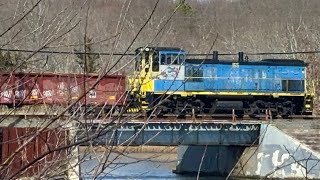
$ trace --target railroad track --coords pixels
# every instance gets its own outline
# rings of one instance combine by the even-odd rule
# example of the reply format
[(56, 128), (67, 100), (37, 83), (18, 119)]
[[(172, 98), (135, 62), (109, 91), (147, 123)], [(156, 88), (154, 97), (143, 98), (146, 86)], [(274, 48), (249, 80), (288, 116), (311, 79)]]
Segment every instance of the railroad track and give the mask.
[(122, 118), (119, 118), (119, 116), (113, 116), (101, 119), (93, 119), (79, 120), (79, 122), (97, 124), (101, 123), (102, 124), (106, 124), (112, 122), (127, 123), (125, 122), (140, 123), (138, 122), (144, 123), (147, 121), (151, 123), (153, 122), (166, 123), (170, 122), (173, 123), (213, 123), (211, 122), (218, 123), (255, 123), (253, 124), (262, 123), (285, 120), (284, 121), (312, 119), (315, 120), (320, 120), (320, 116), (294, 116), (284, 119), (280, 117), (273, 119), (269, 117), (262, 116), (254, 118), (250, 118), (249, 116), (245, 116), (242, 118), (232, 117), (234, 116), (226, 114), (222, 115), (213, 115), (215, 116), (207, 115), (198, 115), (194, 117), (192, 116), (185, 116), (183, 117), (175, 115), (168, 115), (160, 117), (153, 116), (147, 118), (141, 115), (139, 116), (134, 116), (131, 114), (124, 114)]
[[(161, 116), (157, 116), (145, 117), (140, 113), (127, 113), (121, 115), (121, 120), (139, 121), (143, 122), (147, 121), (156, 122), (180, 122), (184, 121), (191, 122), (196, 122), (201, 121), (201, 122), (224, 121), (268, 121), (273, 120), (276, 118), (272, 118), (272, 116), (264, 115), (257, 116), (253, 118), (245, 115), (241, 118), (231, 114), (218, 114), (214, 115), (204, 114), (191, 115), (179, 116), (175, 114), (169, 114)], [(0, 111), (0, 117), (11, 117), (18, 116), (23, 118), (34, 117), (44, 118), (49, 117), (53, 117), (59, 114), (57, 113), (33, 112), (9, 111)], [(98, 121), (106, 121), (106, 122), (115, 120), (119, 119), (119, 114), (114, 114), (110, 116), (104, 117), (96, 118), (96, 116), (89, 116), (85, 117), (81, 116), (73, 116), (67, 113), (63, 116), (67, 118), (84, 119), (89, 120), (87, 121), (98, 119)], [(297, 119), (307, 119), (320, 120), (320, 116), (312, 115), (294, 115), (284, 119), (286, 120)], [(283, 119), (280, 115), (276, 119)]]

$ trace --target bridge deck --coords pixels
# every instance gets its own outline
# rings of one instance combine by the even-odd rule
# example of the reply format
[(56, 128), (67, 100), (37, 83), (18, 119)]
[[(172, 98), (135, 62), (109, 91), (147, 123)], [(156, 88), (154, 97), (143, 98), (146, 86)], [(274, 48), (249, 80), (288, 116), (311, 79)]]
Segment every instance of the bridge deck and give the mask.
[[(140, 118), (128, 117), (124, 117), (117, 121), (119, 125), (116, 130), (117, 144), (123, 144), (138, 145), (146, 144), (153, 145), (168, 145), (191, 144), (205, 144), (246, 145), (251, 144), (257, 139), (259, 130), (259, 125), (265, 123), (273, 123), (280, 129), (289, 135), (297, 139), (308, 146), (315, 151), (320, 152), (320, 129), (319, 120), (316, 118), (310, 120), (300, 119), (294, 119), (288, 120), (280, 119), (271, 121), (263, 119), (257, 120), (238, 119), (233, 121), (230, 117), (226, 118), (215, 118), (205, 117), (193, 119), (163, 118), (151, 118), (146, 125), (142, 125), (147, 121)], [(9, 126), (28, 127), (32, 125), (39, 126), (45, 121), (56, 116), (52, 114), (27, 114), (13, 113), (9, 115), (3, 112), (0, 116), (1, 120), (0, 126), (5, 127)], [(89, 123), (91, 128), (91, 133), (94, 133), (100, 124), (101, 127), (110, 126), (110, 122), (118, 118), (115, 117), (109, 117), (105, 119), (90, 119), (84, 120), (74, 119), (81, 123)], [(105, 133), (98, 141), (110, 141), (110, 136), (111, 132)], [(71, 119), (67, 116), (64, 116), (56, 123), (63, 122), (63, 119)], [(125, 141), (130, 138), (130, 141)], [(81, 130), (79, 134), (81, 135)]]
[[(151, 122), (147, 123), (141, 122), (129, 122), (122, 124), (116, 123), (103, 126), (99, 124), (91, 126), (90, 135), (94, 135), (96, 132), (100, 132), (100, 137), (93, 139), (94, 143), (103, 145), (107, 144), (120, 145), (157, 145), (164, 146), (187, 145), (231, 145), (250, 146), (259, 142), (260, 124), (256, 123), (234, 124), (230, 123), (220, 123), (216, 122), (212, 123), (195, 123), (187, 122), (183, 123), (161, 122)], [(78, 133), (79, 139), (85, 138), (87, 134), (83, 127)], [(114, 125), (113, 130), (107, 130)]]

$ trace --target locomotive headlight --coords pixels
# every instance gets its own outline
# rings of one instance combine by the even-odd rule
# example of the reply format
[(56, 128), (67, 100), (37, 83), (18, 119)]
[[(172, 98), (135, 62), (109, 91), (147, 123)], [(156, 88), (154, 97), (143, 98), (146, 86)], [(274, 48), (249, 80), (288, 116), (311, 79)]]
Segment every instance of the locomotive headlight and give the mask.
[(149, 51), (150, 49), (149, 48), (145, 48), (145, 51)]

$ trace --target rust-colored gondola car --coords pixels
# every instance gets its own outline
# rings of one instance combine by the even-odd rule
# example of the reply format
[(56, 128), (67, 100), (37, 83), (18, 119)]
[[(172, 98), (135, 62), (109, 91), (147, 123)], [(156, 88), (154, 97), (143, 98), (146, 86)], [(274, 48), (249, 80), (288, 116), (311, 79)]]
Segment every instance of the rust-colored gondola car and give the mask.
[[(2, 73), (0, 76), (0, 88), (1, 92), (0, 103), (2, 105), (6, 105), (10, 107), (17, 107), (25, 105), (45, 104), (62, 105), (67, 105), (81, 98), (78, 104), (83, 105), (89, 105), (109, 108), (112, 106), (123, 106), (125, 99), (126, 83), (125, 76), (119, 75), (107, 75), (101, 78), (97, 85), (92, 88), (92, 87), (100, 76), (96, 74), (89, 74), (85, 76), (81, 74), (68, 74), (46, 73)], [(82, 96), (85, 91), (89, 91), (86, 95), (86, 97)]]

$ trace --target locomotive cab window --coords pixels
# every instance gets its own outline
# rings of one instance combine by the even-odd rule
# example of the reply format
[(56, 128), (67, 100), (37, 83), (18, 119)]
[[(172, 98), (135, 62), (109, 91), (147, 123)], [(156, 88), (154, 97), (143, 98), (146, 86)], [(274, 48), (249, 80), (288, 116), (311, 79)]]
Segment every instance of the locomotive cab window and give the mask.
[(184, 64), (185, 60), (185, 56), (182, 54), (180, 54), (179, 57), (179, 61), (180, 63), (178, 64)]
[(153, 72), (158, 72), (159, 70), (159, 58), (157, 53), (155, 53), (153, 54), (152, 69)]
[(136, 54), (135, 63), (135, 71), (140, 71), (142, 67), (142, 59), (141, 52), (140, 54)]
[(145, 68), (144, 66), (145, 72), (149, 72), (149, 66), (150, 68), (149, 63), (150, 65), (149, 58), (149, 52), (146, 52), (145, 55)]
[(170, 55), (166, 55), (166, 64), (169, 65), (171, 64), (171, 56)]
[(184, 63), (185, 56), (183, 54), (175, 53), (170, 53), (166, 54), (161, 54), (160, 57), (160, 64), (163, 65), (179, 65)]
[(161, 54), (160, 58), (161, 60), (161, 65), (165, 65), (166, 63), (166, 58), (165, 54)]
[(172, 59), (171, 55), (167, 54), (161, 54), (160, 59), (161, 57), (161, 65), (170, 65), (172, 63)]
[(177, 55), (173, 55), (171, 56), (172, 60), (171, 64), (176, 65), (180, 64), (179, 63), (179, 57)]

